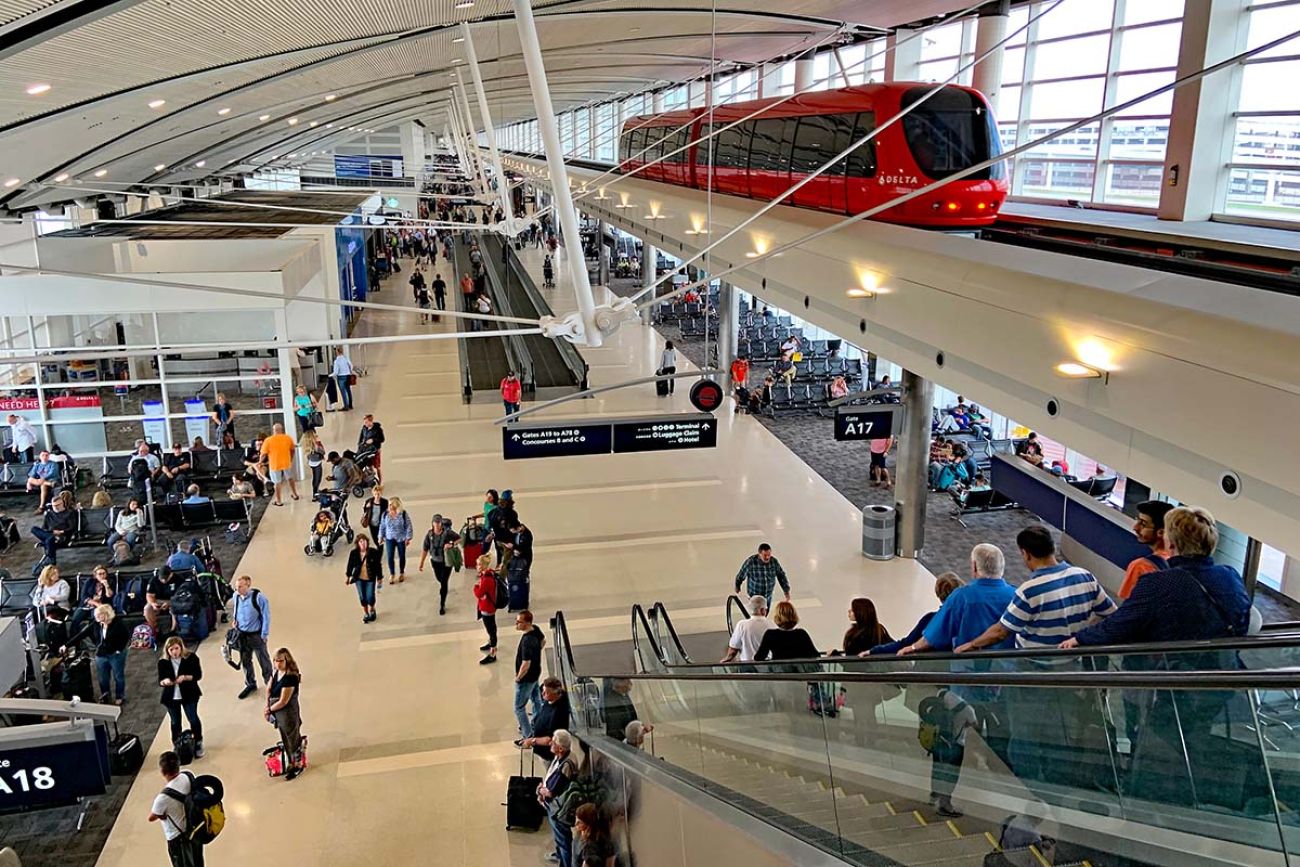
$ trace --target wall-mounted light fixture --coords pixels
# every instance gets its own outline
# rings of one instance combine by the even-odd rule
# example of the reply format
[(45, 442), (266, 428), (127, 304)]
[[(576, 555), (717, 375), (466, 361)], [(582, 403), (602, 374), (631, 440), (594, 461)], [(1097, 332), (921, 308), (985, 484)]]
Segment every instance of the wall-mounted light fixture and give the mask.
[(1065, 378), (1078, 379), (1098, 378), (1108, 383), (1109, 372), (1105, 371), (1074, 361), (1058, 363), (1054, 368), (1056, 374)]

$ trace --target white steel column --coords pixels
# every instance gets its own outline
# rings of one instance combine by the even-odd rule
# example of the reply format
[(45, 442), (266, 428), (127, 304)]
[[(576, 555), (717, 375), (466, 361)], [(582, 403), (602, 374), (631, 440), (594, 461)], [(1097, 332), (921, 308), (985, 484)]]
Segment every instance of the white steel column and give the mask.
[(582, 252), (582, 240), (560, 142), (557, 122), (549, 91), (543, 59), (530, 0), (513, 0), (522, 53), (526, 66), (555, 201), (555, 209), (572, 262), (571, 272), (575, 294), (587, 345), (594, 348), (603, 344), (603, 336), (595, 321), (595, 303)]
[(801, 93), (813, 87), (815, 79), (814, 62), (813, 56), (806, 56), (795, 59), (795, 91)]
[(831, 51), (834, 60), (838, 68), (841, 79), (842, 86), (846, 88), (852, 86), (849, 75), (840, 53), (837, 45)]
[(756, 70), (758, 76), (757, 87), (757, 99), (764, 99), (774, 95), (779, 84), (776, 80), (779, 76), (779, 64), (763, 63)]
[(887, 82), (902, 81), (914, 81), (919, 79), (921, 51), (923, 39), (913, 38), (913, 31), (903, 28), (887, 35), (885, 79)]
[(475, 138), (475, 126), (465, 90), (461, 82), (457, 80), (454, 84), (454, 88), (457, 94), (462, 115), (464, 119), (464, 140), (473, 171), (477, 176), (480, 193), (485, 196), (489, 193), (487, 182), (482, 164), (482, 156)]
[(461, 32), (464, 39), (464, 48), (471, 73), (481, 116), (483, 122), (497, 187), (497, 191), (505, 221), (504, 230), (508, 236), (513, 236), (514, 218), (509, 192), (509, 185), (502, 165), (495, 132), (481, 75), (477, 56), (470, 28), (467, 22), (461, 22)]
[(652, 95), (652, 112), (656, 114), (664, 112), (664, 94), (663, 90), (657, 90)]
[[(643, 239), (641, 251), (642, 281), (644, 287), (653, 287), (656, 276), (656, 269), (657, 253), (655, 249), (647, 239)], [(641, 318), (646, 325), (650, 325), (653, 312), (653, 305), (646, 305), (641, 310)]]
[[(1232, 113), (1238, 101), (1244, 67), (1238, 66), (1185, 86), (1174, 92), (1158, 218), (1166, 220), (1208, 220), (1225, 202), (1227, 182), (1226, 163), (1230, 161), (1235, 135)], [(1183, 77), (1246, 50), (1250, 0), (1186, 0), (1176, 76)]]
[(984, 60), (973, 68), (972, 86), (987, 96), (996, 116), (1000, 108), (998, 100), (1002, 84), (1005, 48), (992, 49), (1006, 38), (1009, 21), (1009, 0), (1005, 0), (1001, 5), (982, 9), (978, 17), (974, 52), (976, 57), (986, 56)]

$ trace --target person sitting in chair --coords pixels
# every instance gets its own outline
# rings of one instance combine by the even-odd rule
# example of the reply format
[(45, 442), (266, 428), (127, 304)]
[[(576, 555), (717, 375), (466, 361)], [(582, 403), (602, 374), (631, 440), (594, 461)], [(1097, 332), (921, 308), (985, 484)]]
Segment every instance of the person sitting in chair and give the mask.
[(58, 464), (50, 459), (50, 453), (42, 450), (39, 455), (39, 461), (33, 464), (29, 472), (26, 484), (26, 491), (39, 490), (39, 504), (35, 510), (36, 514), (42, 513), (54, 488), (60, 480), (60, 468)]

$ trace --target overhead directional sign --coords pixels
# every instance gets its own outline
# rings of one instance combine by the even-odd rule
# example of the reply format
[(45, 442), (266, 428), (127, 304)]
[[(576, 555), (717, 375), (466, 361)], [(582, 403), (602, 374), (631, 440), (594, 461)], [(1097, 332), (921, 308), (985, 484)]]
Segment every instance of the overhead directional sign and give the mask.
[(715, 447), (717, 439), (717, 422), (711, 415), (702, 415), (667, 419), (624, 422), (614, 423), (613, 449), (615, 453), (666, 451)]
[(560, 457), (611, 453), (611, 428), (609, 423), (595, 424), (572, 421), (562, 421), (543, 425), (512, 425), (503, 429), (503, 457), (508, 460), (549, 457)]
[(634, 453), (712, 448), (717, 444), (717, 420), (710, 414), (678, 414), (664, 416), (593, 423), (586, 420), (569, 420), (509, 425), (503, 428), (503, 455), (506, 460), (618, 453)]
[(835, 441), (855, 441), (881, 439), (892, 435), (895, 415), (901, 408), (897, 406), (881, 405), (872, 405), (864, 407), (841, 407), (837, 409), (835, 420)]

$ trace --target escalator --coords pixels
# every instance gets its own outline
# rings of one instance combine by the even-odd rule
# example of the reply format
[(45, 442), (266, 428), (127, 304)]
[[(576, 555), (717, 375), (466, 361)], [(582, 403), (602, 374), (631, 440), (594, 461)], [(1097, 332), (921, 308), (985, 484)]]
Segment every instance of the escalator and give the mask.
[[(1282, 629), (1251, 638), (1166, 645), (865, 658), (715, 665), (693, 664), (664, 607), (655, 605), (653, 618), (638, 606), (631, 617), (635, 671), (578, 669), (561, 611), (554, 620), (555, 661), (576, 710), (572, 728), (602, 756), (630, 773), (659, 771), (842, 862), (867, 865), (1112, 865), (1120, 867), (1203, 864), (1300, 865), (1300, 634)], [(972, 707), (962, 758), (935, 763), (917, 741), (923, 716), (933, 722), (935, 702)], [(612, 680), (623, 685), (621, 714), (653, 725), (654, 765), (646, 766), (644, 754), (607, 736), (604, 723)], [(955, 776), (960, 817), (939, 815), (929, 795)], [(1001, 852), (1007, 820), (1027, 832)], [(737, 598), (726, 606), (731, 621), (748, 616)]]
[[(498, 390), (501, 381), (511, 369), (518, 370), (526, 383), (527, 371), (523, 368), (511, 343), (519, 338), (463, 338), (457, 341), (460, 346), (463, 394), (467, 400), (485, 396), (499, 402)], [(462, 240), (457, 240), (453, 245), (456, 275), (472, 274), (473, 270), (469, 255), (470, 247)], [(454, 278), (448, 291), (455, 297), (457, 308), (463, 312), (475, 312), (467, 307), (470, 299), (459, 291), (458, 280)], [(504, 323), (488, 322), (483, 325), (488, 330), (499, 330)], [(467, 328), (472, 320), (462, 320)]]
[[(550, 308), (537, 290), (531, 277), (518, 260), (513, 249), (498, 235), (485, 235), (482, 239), (484, 258), (497, 309), (510, 315), (531, 319), (552, 315)], [(585, 389), (587, 367), (575, 346), (568, 342), (536, 334), (523, 336), (522, 341), (528, 357), (532, 374), (533, 396), (540, 400), (551, 399)]]

